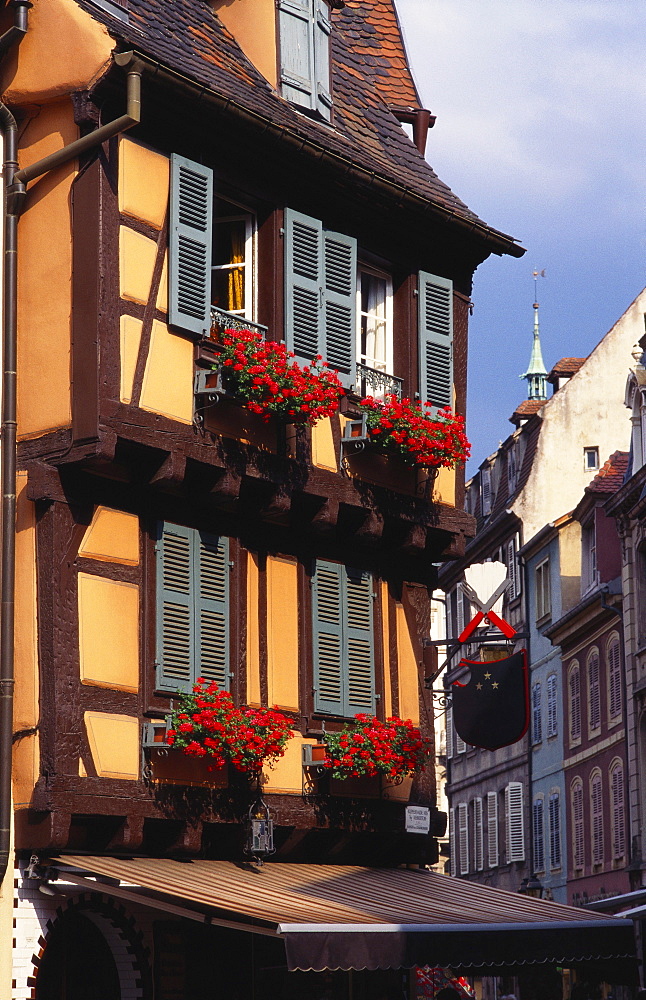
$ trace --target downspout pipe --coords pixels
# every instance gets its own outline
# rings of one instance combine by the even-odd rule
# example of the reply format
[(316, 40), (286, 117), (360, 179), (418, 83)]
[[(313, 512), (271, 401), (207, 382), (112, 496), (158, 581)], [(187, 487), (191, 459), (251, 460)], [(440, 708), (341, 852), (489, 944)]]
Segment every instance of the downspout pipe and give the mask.
[[(127, 105), (125, 114), (22, 170), (18, 170), (16, 118), (0, 103), (0, 124), (5, 136), (5, 174), (6, 194), (4, 223), (3, 340), (4, 352), (2, 418), (2, 574), (0, 618), (0, 884), (9, 864), (12, 805), (12, 754), (14, 662), (15, 564), (17, 403), (16, 395), (17, 347), (17, 226), (25, 201), (27, 183), (99, 146), (108, 139), (138, 124), (141, 117), (141, 77), (144, 65), (128, 52), (113, 55), (114, 62), (127, 71)], [(26, 29), (26, 8), (32, 5), (25, 0), (14, 0), (18, 14), (10, 41), (22, 37)], [(7, 50), (6, 35), (0, 38), (0, 53)]]
[[(11, 838), (12, 800), (12, 752), (14, 677), (15, 524), (16, 516), (16, 297), (17, 278), (16, 255), (17, 217), (8, 214), (5, 194), (4, 218), (3, 283), (3, 385), (2, 412), (1, 499), (0, 513), (2, 528), (0, 628), (0, 885), (4, 879), (8, 866)], [(4, 138), (4, 161), (3, 165), (5, 193), (13, 182), (17, 167), (17, 123), (9, 109), (0, 101), (0, 125)], [(14, 0), (14, 23), (0, 38), (0, 58), (14, 45), (21, 42), (27, 30), (28, 10), (32, 5), (28, 0)]]

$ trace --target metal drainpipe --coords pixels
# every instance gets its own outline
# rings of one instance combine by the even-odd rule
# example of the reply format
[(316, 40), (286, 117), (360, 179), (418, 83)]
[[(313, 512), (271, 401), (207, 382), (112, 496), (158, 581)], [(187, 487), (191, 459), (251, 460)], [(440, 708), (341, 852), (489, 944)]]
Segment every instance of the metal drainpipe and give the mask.
[[(0, 618), (0, 885), (8, 868), (11, 829), (12, 755), (14, 668), (15, 542), (16, 503), (16, 420), (17, 318), (17, 224), (25, 202), (27, 183), (49, 171), (68, 162), (140, 122), (142, 64), (129, 52), (113, 54), (114, 63), (127, 69), (127, 113), (22, 170), (17, 169), (16, 121), (8, 109), (0, 103), (0, 124), (5, 136), (5, 175), (6, 193), (4, 227), (5, 238), (4, 259), (3, 345), (4, 349), (2, 419), (2, 579)], [(25, 9), (32, 5), (26, 0), (13, 0), (17, 8), (16, 24), (0, 39), (0, 54), (15, 40), (24, 36), (27, 26)]]
[[(0, 633), (0, 884), (2, 884), (8, 866), (11, 836), (12, 798), (12, 751), (14, 668), (13, 662), (14, 642), (16, 475), (16, 253), (17, 218), (8, 213), (5, 198), (4, 219), (3, 327), (3, 393), (2, 406), (1, 511), (2, 531)], [(4, 138), (4, 172), (5, 192), (12, 183), (17, 166), (17, 122), (5, 104), (0, 103), (0, 125)], [(0, 39), (0, 56), (22, 40), (27, 30), (28, 10), (32, 5), (28, 0), (14, 0), (14, 23)]]

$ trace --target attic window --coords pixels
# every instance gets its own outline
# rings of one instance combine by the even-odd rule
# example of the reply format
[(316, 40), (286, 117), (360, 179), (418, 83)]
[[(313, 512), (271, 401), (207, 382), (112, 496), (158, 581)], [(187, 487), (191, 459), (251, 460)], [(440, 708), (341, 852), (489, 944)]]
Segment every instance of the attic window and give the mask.
[(332, 103), (330, 81), (330, 64), (329, 43), (331, 31), (329, 0), (279, 0), (280, 79), (282, 96), (289, 102), (309, 111), (328, 121), (331, 117)]
[(599, 451), (598, 447), (586, 447), (584, 450), (584, 467), (585, 471), (597, 471), (599, 468)]

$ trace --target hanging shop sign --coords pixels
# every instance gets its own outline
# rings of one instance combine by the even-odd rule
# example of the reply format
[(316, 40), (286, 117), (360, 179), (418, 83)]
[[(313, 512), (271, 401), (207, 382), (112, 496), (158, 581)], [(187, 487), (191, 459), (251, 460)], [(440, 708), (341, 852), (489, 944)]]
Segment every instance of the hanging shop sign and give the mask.
[(465, 684), (454, 682), (452, 688), (453, 723), (458, 734), (464, 742), (472, 746), (493, 750), (518, 742), (526, 733), (529, 722), (529, 683), (526, 651), (523, 649), (503, 659), (487, 661), (462, 660), (460, 665), (470, 668), (470, 680)]

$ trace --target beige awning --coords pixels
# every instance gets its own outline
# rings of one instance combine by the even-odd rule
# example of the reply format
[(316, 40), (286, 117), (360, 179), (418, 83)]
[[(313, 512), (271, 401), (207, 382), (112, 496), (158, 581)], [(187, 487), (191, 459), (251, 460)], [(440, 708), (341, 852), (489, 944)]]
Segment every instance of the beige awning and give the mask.
[(196, 920), (284, 938), (289, 969), (305, 970), (398, 968), (419, 965), (489, 968), (549, 961), (567, 965), (583, 961), (632, 960), (636, 954), (631, 920), (598, 914), (476, 884), (428, 871), (277, 863), (268, 863), (261, 867), (222, 861), (66, 856), (50, 862), (60, 870), (61, 879)]

